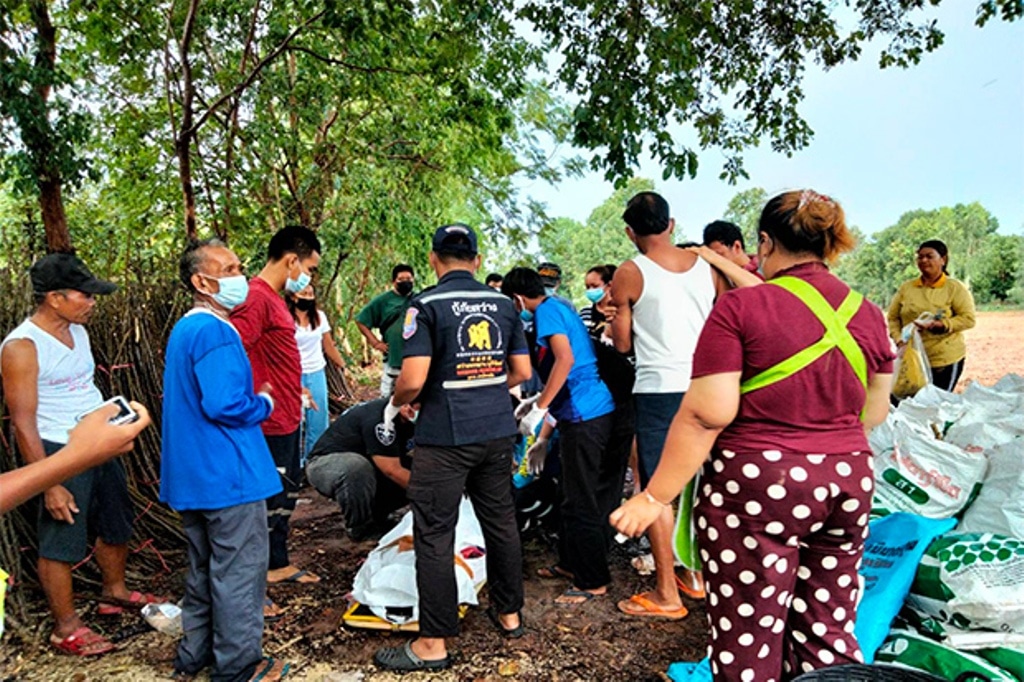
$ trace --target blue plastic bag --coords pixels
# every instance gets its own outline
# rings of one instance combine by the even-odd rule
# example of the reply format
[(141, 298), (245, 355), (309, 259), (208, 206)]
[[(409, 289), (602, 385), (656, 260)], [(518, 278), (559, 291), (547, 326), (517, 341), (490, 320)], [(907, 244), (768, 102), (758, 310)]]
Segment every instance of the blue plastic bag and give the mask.
[(674, 682), (712, 682), (713, 678), (710, 666), (709, 659), (706, 657), (697, 663), (687, 662), (677, 662), (670, 664), (666, 675)]
[(889, 632), (893, 620), (901, 608), (910, 588), (923, 554), (932, 540), (956, 526), (956, 519), (932, 519), (904, 512), (897, 512), (870, 522), (860, 573), (864, 581), (864, 594), (858, 607), (855, 634), (866, 663), (872, 663), (878, 649)]

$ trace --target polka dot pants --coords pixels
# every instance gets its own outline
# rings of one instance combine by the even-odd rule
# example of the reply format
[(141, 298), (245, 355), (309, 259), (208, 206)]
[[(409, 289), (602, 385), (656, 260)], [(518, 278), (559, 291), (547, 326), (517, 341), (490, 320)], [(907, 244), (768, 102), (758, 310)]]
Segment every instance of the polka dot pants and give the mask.
[(873, 489), (871, 452), (834, 455), (781, 453), (777, 451), (742, 453), (716, 450), (704, 468), (695, 513), (704, 567), (711, 641), (708, 652), (715, 680), (778, 682), (821, 667), (863, 661), (853, 633), (859, 589), (858, 574)]

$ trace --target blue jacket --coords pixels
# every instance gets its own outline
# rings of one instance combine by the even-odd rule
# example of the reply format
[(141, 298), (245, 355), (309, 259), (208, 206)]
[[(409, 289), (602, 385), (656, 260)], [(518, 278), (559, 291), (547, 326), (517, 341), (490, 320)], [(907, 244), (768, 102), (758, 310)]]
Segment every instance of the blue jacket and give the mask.
[(163, 445), (160, 499), (176, 510), (216, 510), (269, 498), (283, 489), (260, 426), (273, 410), (269, 399), (254, 394), (251, 368), (238, 333), (228, 322), (198, 308), (179, 320), (172, 331), (167, 347), (165, 360), (162, 432)]

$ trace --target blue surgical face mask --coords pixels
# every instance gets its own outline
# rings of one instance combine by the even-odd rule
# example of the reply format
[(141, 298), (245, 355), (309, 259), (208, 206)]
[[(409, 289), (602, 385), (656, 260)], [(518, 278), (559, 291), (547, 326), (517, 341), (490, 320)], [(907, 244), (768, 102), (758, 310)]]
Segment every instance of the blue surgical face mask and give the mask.
[(249, 289), (248, 281), (244, 275), (239, 275), (220, 278), (216, 278), (204, 275), (207, 278), (217, 281), (219, 286), (219, 292), (210, 295), (213, 300), (228, 310), (231, 310), (237, 306), (245, 302)]
[(554, 287), (546, 287), (544, 288), (545, 294), (546, 296), (551, 297), (552, 297), (556, 295), (556, 288)]
[(595, 304), (601, 301), (605, 296), (606, 292), (603, 287), (598, 287), (594, 288), (589, 288), (585, 290), (585, 296), (591, 303)]
[(534, 318), (534, 313), (524, 308), (519, 314), (522, 321), (527, 322), (531, 322)]
[(311, 276), (300, 268), (300, 273), (298, 278), (293, 280), (289, 277), (286, 281), (285, 286), (286, 290), (291, 293), (297, 294), (308, 286), (311, 281)]

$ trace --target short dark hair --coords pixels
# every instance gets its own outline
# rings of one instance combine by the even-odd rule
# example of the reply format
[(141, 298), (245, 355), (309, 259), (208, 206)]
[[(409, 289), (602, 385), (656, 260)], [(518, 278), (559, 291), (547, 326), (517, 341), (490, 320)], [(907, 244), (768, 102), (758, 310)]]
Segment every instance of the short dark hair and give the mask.
[(309, 258), (314, 252), (321, 253), (321, 244), (315, 233), (310, 229), (301, 225), (287, 225), (275, 233), (268, 244), (267, 256), (269, 261), (277, 261), (283, 258), (287, 253), (294, 253), (302, 260)]
[(202, 240), (191, 240), (187, 245), (179, 260), (179, 276), (181, 281), (190, 293), (195, 293), (196, 290), (191, 280), (192, 275), (197, 273), (205, 258), (203, 251), (209, 247), (228, 247), (224, 242), (216, 238), (211, 238)]
[(948, 267), (948, 247), (944, 242), (938, 239), (932, 239), (921, 243), (918, 247), (916, 251), (926, 248), (930, 248), (936, 251), (940, 257), (945, 259), (942, 269), (944, 273), (948, 274), (947, 265)]
[(485, 279), (485, 284), (489, 285), (496, 282), (500, 284), (503, 280), (503, 276), (497, 273), (489, 273)]
[(611, 283), (615, 272), (617, 270), (617, 266), (613, 264), (605, 264), (590, 268), (586, 274), (594, 273), (601, 277), (603, 283), (607, 285)]
[(717, 220), (710, 223), (704, 228), (703, 235), (703, 244), (708, 246), (712, 243), (717, 242), (722, 244), (727, 247), (731, 247), (736, 241), (740, 242), (741, 249), (745, 249), (745, 242), (740, 228), (733, 223), (721, 220)]
[(407, 272), (415, 277), (414, 270), (412, 266), (404, 263), (399, 263), (392, 268), (391, 275), (391, 281), (395, 281), (398, 275), (404, 272)]
[(669, 206), (666, 200), (655, 192), (641, 192), (630, 199), (622, 216), (627, 225), (638, 235), (645, 236), (660, 234), (668, 229), (670, 221), (670, 213)]
[(537, 298), (545, 295), (545, 286), (540, 276), (534, 269), (522, 267), (515, 267), (504, 276), (501, 287), (501, 292), (507, 296), (519, 295), (528, 298)]

